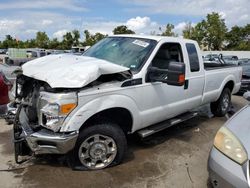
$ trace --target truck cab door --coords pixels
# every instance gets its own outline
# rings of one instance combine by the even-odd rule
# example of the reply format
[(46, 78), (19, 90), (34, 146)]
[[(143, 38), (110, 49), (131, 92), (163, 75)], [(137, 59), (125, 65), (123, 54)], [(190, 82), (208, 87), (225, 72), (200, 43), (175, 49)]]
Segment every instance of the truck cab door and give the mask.
[(185, 62), (186, 66), (186, 80), (185, 84), (184, 89), (187, 89), (186, 96), (188, 98), (190, 105), (190, 107), (194, 108), (200, 106), (202, 102), (203, 92), (205, 84), (205, 75), (204, 68), (201, 63), (202, 61), (203, 63), (202, 58), (200, 54), (197, 52), (199, 52), (199, 48), (197, 44), (193, 43), (185, 43), (184, 51), (184, 55), (186, 58)]
[[(146, 83), (143, 89), (143, 109), (142, 113), (143, 121), (143, 126), (145, 127), (152, 124), (157, 123), (170, 118), (187, 111), (190, 107), (190, 102), (189, 104), (188, 97), (189, 87), (185, 88), (184, 83), (180, 86), (174, 85), (169, 84), (163, 81), (156, 81), (158, 80), (167, 79), (169, 75), (168, 74), (168, 68), (170, 63), (173, 62), (183, 64), (184, 62), (182, 48), (181, 44), (174, 42), (162, 44), (152, 61), (150, 66), (148, 68), (148, 72), (146, 75)], [(160, 73), (152, 76), (150, 72), (153, 69), (161, 69)], [(157, 76), (159, 77), (157, 80)]]

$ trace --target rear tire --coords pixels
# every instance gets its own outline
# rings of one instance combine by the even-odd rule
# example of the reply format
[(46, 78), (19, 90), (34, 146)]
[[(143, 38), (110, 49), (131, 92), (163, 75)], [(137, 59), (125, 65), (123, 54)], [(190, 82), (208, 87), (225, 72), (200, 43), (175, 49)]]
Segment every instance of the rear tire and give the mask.
[(122, 162), (127, 149), (127, 141), (124, 133), (122, 129), (118, 125), (111, 123), (102, 123), (94, 125), (84, 128), (80, 133), (76, 145), (72, 152), (70, 154), (70, 165), (73, 170), (97, 170), (116, 165)]
[(229, 88), (224, 88), (224, 89), (221, 94), (219, 98), (216, 102), (211, 103), (210, 108), (211, 108), (211, 112), (216, 116), (218, 117), (222, 117), (226, 115), (230, 108), (231, 102), (231, 92)]

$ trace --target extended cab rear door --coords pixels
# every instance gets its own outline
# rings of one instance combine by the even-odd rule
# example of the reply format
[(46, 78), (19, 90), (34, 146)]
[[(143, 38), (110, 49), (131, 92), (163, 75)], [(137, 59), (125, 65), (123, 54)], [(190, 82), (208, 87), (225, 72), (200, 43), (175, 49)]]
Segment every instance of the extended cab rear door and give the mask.
[(189, 40), (185, 41), (183, 53), (184, 53), (186, 68), (186, 82), (184, 87), (188, 90), (185, 94), (187, 100), (190, 105), (190, 108), (198, 107), (202, 102), (203, 93), (205, 84), (205, 76), (204, 67), (201, 54), (200, 53), (200, 49), (197, 43), (192, 41), (187, 41)]

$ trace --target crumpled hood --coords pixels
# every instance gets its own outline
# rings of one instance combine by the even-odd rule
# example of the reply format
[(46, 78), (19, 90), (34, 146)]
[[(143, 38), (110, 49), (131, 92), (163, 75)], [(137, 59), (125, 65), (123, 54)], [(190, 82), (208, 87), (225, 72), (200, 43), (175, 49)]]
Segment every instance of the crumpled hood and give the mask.
[(129, 71), (129, 69), (125, 67), (114, 64), (107, 61), (91, 57), (83, 56), (78, 56), (65, 54), (61, 55), (51, 55), (40, 58), (30, 61), (26, 63), (22, 66), (23, 74), (26, 76), (34, 78), (38, 80), (44, 81), (48, 83), (52, 88), (79, 88), (83, 87), (96, 80), (99, 76), (109, 74), (119, 73)]
[(239, 139), (247, 151), (249, 160), (250, 158), (250, 123), (249, 125), (250, 119), (250, 105), (247, 105), (238, 112), (226, 123), (226, 127), (230, 130), (231, 130), (234, 135)]

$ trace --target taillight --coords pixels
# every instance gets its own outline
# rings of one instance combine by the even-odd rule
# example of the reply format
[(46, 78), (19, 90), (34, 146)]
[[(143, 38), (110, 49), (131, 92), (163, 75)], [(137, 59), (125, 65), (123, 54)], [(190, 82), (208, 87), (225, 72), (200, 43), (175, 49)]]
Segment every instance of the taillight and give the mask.
[(8, 85), (4, 82), (6, 81), (2, 73), (0, 71), (0, 105), (4, 105), (8, 103), (9, 103), (8, 90)]
[(13, 85), (11, 83), (6, 77), (3, 73), (0, 73), (1, 77), (2, 75), (3, 82), (7, 85), (9, 90), (11, 90)]

